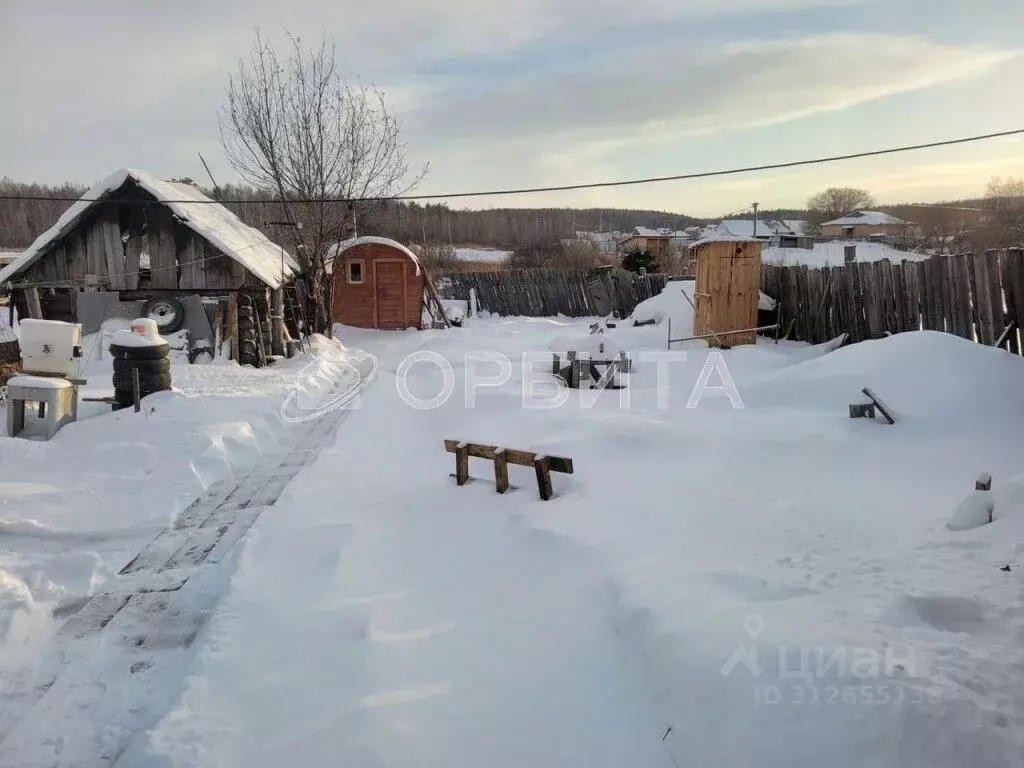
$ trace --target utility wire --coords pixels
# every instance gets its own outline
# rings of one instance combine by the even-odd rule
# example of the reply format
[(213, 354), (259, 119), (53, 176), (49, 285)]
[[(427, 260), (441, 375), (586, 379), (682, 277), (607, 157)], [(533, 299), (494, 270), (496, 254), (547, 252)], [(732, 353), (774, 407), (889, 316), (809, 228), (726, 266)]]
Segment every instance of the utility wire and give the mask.
[[(853, 153), (800, 160), (718, 170), (624, 180), (551, 186), (448, 193), (444, 194), (400, 195), (392, 197), (332, 198), (248, 199), (242, 200), (161, 200), (162, 204), (234, 204), (279, 203), (286, 202), (294, 204), (309, 203), (345, 203), (430, 200), (490, 196), (500, 196), (606, 188), (716, 177), (823, 164), (827, 163), (984, 141), (992, 139), (1024, 134), (1024, 128), (1016, 129), (945, 140)], [(5, 194), (0, 196), (0, 200), (26, 200), (76, 202), (102, 202), (104, 198), (89, 199), (65, 197), (32, 196)], [(133, 203), (151, 204), (153, 201), (133, 200), (117, 200), (119, 204)]]

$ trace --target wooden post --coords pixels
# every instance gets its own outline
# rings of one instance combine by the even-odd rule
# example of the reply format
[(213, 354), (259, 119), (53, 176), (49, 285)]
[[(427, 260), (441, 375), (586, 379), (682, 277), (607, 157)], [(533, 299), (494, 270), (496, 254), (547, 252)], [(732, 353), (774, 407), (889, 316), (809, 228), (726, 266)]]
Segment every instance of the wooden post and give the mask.
[(461, 486), (466, 484), (469, 479), (469, 449), (467, 443), (461, 441), (456, 448), (456, 475), (457, 485)]
[(132, 370), (133, 392), (133, 397), (134, 409), (137, 414), (141, 409), (141, 390), (140, 386), (139, 369), (133, 366)]
[(507, 455), (504, 448), (500, 448), (495, 452), (494, 467), (496, 490), (498, 493), (503, 494), (508, 490), (509, 484)]
[(238, 294), (234, 292), (228, 295), (227, 327), (226, 332), (228, 341), (230, 346), (230, 359), (240, 363), (239, 333), (238, 328)]
[(214, 332), (214, 356), (223, 356), (222, 343), (223, 345), (223, 336), (224, 314), (219, 303), (215, 311), (213, 328)]
[(982, 473), (978, 478), (974, 489), (984, 491), (991, 491), (992, 479), (990, 473)]
[(272, 332), (271, 349), (273, 355), (284, 357), (285, 353), (284, 298), (284, 289), (281, 287), (271, 291), (271, 328)]
[(25, 293), (29, 317), (33, 319), (42, 319), (43, 315), (41, 307), (41, 302), (38, 287), (29, 287), (24, 289)]
[(552, 497), (553, 493), (552, 485), (550, 475), (550, 460), (545, 456), (539, 456), (534, 459), (534, 465), (540, 497), (543, 500), (547, 501)]

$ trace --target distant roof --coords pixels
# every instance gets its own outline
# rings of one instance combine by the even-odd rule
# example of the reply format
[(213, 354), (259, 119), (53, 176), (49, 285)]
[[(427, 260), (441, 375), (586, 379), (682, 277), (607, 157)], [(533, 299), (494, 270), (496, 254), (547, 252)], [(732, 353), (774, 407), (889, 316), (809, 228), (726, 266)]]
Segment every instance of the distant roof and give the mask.
[(98, 183), (62, 214), (54, 226), (39, 236), (18, 259), (0, 271), (0, 282), (6, 282), (32, 265), (48, 251), (49, 246), (68, 233), (95, 204), (95, 200), (108, 197), (130, 180), (165, 205), (184, 224), (227, 256), (240, 264), (270, 287), (280, 287), (283, 269), (285, 281), (299, 272), (299, 266), (291, 256), (260, 231), (247, 225), (222, 205), (213, 201), (191, 184), (165, 181), (143, 171), (132, 169), (120, 169)]
[(329, 264), (339, 257), (343, 256), (348, 250), (362, 245), (373, 244), (388, 246), (398, 250), (411, 259), (415, 266), (417, 275), (421, 274), (420, 260), (410, 249), (398, 242), (389, 238), (374, 236), (361, 236), (336, 243), (329, 248), (325, 258)]
[(638, 226), (633, 229), (632, 236), (659, 238), (671, 236), (669, 230), (663, 228), (659, 229)]
[(803, 234), (807, 222), (800, 220), (757, 220), (755, 233), (754, 219), (727, 219), (716, 225), (726, 233), (735, 237), (749, 238), (753, 237), (762, 238), (768, 238), (774, 235), (798, 236)]
[(843, 217), (823, 223), (823, 226), (857, 226), (861, 225), (870, 226), (899, 225), (907, 223), (903, 220), (882, 212), (872, 211), (857, 211)]

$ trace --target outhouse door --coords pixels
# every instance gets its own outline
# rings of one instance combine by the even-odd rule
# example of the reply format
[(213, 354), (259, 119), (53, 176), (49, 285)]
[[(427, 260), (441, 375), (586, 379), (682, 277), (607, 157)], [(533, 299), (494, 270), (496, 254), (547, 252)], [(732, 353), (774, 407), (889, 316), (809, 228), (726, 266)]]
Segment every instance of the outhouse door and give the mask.
[(695, 287), (694, 335), (709, 335), (730, 332), (726, 335), (707, 339), (708, 346), (727, 347), (756, 343), (757, 308), (759, 296), (761, 265), (761, 244), (757, 242), (713, 242), (701, 246), (697, 256), (697, 273)]
[(403, 330), (407, 326), (405, 317), (406, 297), (405, 260), (385, 260), (379, 259), (374, 261), (374, 274), (376, 317), (376, 328), (386, 330)]

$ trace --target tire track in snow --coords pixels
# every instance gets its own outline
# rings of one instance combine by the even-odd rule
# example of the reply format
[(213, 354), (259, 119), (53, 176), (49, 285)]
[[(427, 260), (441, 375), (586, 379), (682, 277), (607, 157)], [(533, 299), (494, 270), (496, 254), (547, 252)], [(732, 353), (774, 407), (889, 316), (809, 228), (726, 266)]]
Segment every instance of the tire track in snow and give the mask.
[(157, 720), (175, 695), (193, 642), (212, 612), (230, 577), (216, 565), (237, 551), (235, 547), (266, 508), (273, 506), (293, 478), (334, 441), (337, 429), (350, 414), (354, 398), (372, 384), (377, 370), (371, 359), (362, 365), (354, 388), (350, 380), (327, 396), (334, 409), (319, 409), (317, 419), (288, 419), (297, 432), (294, 444), (284, 458), (269, 466), (258, 466), (236, 479), (215, 483), (122, 569), (117, 580), (86, 602), (59, 630), (61, 640), (37, 677), (35, 689), (22, 692), (26, 702), (20, 717), (6, 724), (0, 721), (0, 768), (49, 768), (57, 765), (114, 766), (129, 747), (134, 736)]

